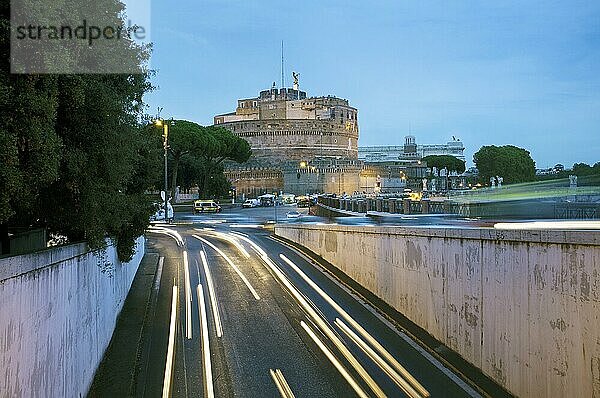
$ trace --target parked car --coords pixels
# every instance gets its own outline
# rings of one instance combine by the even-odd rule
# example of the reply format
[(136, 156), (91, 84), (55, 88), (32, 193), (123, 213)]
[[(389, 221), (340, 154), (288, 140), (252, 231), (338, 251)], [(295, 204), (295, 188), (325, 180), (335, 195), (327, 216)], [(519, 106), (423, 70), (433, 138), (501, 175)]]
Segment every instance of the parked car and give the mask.
[(256, 199), (247, 199), (242, 205), (243, 208), (253, 208), (258, 206), (259, 204), (258, 200)]
[(293, 194), (285, 194), (281, 195), (281, 201), (283, 205), (292, 205), (296, 203), (295, 195)]
[(297, 219), (302, 217), (302, 213), (301, 213), (297, 211), (291, 211), (287, 213), (286, 216), (289, 219)]
[(211, 200), (198, 200), (194, 202), (193, 212), (194, 214), (203, 213), (214, 213), (221, 212), (221, 206), (220, 206), (215, 202)]
[(273, 206), (275, 203), (275, 196), (271, 194), (265, 194), (258, 197), (259, 203), (260, 206), (265, 207)]

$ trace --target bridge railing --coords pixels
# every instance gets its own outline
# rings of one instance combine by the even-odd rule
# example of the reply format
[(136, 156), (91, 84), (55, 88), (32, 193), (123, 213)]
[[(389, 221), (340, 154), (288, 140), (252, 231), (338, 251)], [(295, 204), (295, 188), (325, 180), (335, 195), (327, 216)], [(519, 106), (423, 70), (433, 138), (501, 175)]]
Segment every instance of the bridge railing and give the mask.
[(347, 197), (343, 198), (322, 196), (318, 198), (318, 203), (333, 209), (337, 209), (346, 212), (365, 214), (370, 212), (377, 213), (402, 214), (453, 214), (463, 217), (504, 217), (582, 219), (600, 219), (600, 202), (585, 202), (576, 200), (571, 197), (565, 198), (517, 200), (469, 202), (461, 202), (449, 199), (443, 200), (433, 200), (429, 199), (413, 200), (409, 198), (391, 197)]

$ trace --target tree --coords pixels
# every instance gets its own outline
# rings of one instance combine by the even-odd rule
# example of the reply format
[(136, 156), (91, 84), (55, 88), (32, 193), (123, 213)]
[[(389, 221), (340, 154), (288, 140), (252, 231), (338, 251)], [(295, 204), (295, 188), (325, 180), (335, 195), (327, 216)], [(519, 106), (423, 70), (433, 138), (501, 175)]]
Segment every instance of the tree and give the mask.
[(171, 160), (171, 175), (172, 193), (179, 184), (185, 188), (198, 184), (201, 196), (219, 196), (228, 190), (229, 185), (223, 175), (223, 168), (222, 163), (227, 160), (241, 163), (247, 161), (251, 154), (249, 143), (226, 129), (214, 126), (204, 127), (193, 122), (182, 120), (174, 120), (171, 125), (169, 136), (169, 153)]
[[(107, 236), (116, 244), (119, 259), (126, 260), (132, 256), (135, 239), (145, 231), (151, 211), (144, 194), (150, 181), (155, 180), (161, 154), (153, 148), (153, 139), (138, 122), (144, 118), (142, 96), (151, 89), (148, 72), (132, 74), (87, 74), (37, 75), (11, 74), (9, 63), (9, 13), (8, 2), (3, 2), (0, 11), (0, 128), (0, 233), (5, 250), (9, 229), (46, 227), (50, 232), (66, 236), (69, 241), (87, 241), (92, 249), (104, 248)], [(94, 3), (110, 18), (119, 18), (123, 5), (115, 0), (105, 0)], [(125, 39), (122, 49), (143, 64), (148, 57), (148, 51)]]
[(489, 181), (491, 177), (499, 176), (503, 177), (505, 183), (517, 183), (535, 180), (535, 163), (531, 157), (529, 151), (512, 145), (498, 146), (482, 146), (479, 151), (475, 153), (473, 159), (479, 172), (480, 181), (485, 183)]
[(465, 162), (461, 160), (454, 156), (448, 155), (430, 155), (420, 159), (425, 162), (429, 168), (435, 167), (439, 170), (446, 168), (449, 171), (455, 171), (462, 174), (465, 170)]
[(596, 165), (600, 165), (598, 162), (597, 164), (592, 167), (585, 163), (575, 163), (573, 166), (572, 170), (573, 174), (577, 175), (579, 177), (590, 175), (594, 174), (594, 168), (596, 168)]
[(205, 195), (209, 194), (209, 189), (211, 184), (208, 180), (213, 173), (221, 167), (224, 161), (230, 161), (238, 163), (244, 163), (251, 157), (251, 151), (249, 143), (245, 140), (235, 135), (225, 128), (217, 126), (210, 126), (205, 128), (207, 132), (211, 137), (210, 144), (206, 151), (202, 153), (202, 158), (204, 159), (206, 167), (199, 188), (200, 194)]
[(169, 148), (169, 154), (171, 158), (171, 162), (170, 166), (171, 172), (171, 185), (172, 183), (171, 193), (173, 196), (176, 189), (180, 162), (183, 157), (189, 154), (193, 156), (198, 156), (204, 149), (206, 145), (206, 138), (203, 129), (203, 127), (193, 122), (182, 120), (176, 120), (171, 123), (168, 140)]

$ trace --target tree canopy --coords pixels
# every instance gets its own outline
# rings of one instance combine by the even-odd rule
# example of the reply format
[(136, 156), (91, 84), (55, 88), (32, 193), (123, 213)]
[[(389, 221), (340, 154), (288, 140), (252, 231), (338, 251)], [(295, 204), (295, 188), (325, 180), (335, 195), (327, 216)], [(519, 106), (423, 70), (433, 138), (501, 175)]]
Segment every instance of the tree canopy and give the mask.
[[(9, 62), (9, 10), (7, 1), (0, 8), (0, 147), (0, 236), (5, 251), (9, 230), (17, 228), (45, 227), (50, 232), (65, 236), (71, 241), (87, 241), (92, 249), (104, 248), (106, 236), (114, 240), (120, 259), (127, 260), (132, 256), (135, 239), (145, 231), (151, 211), (144, 194), (149, 182), (155, 180), (160, 169), (160, 150), (139, 122), (144, 118), (142, 96), (151, 89), (148, 72), (133, 74), (55, 74), (39, 75), (11, 74)], [(131, 43), (127, 46), (142, 64), (148, 55), (146, 50)], [(123, 6), (115, 0), (105, 0), (106, 11), (117, 16)]]
[(223, 174), (222, 162), (227, 161), (242, 163), (249, 159), (251, 152), (248, 142), (222, 127), (212, 126), (203, 127), (193, 122), (182, 120), (174, 120), (171, 125), (169, 136), (169, 152), (171, 159), (171, 189), (173, 193), (177, 184), (187, 189), (193, 185), (198, 185), (200, 194), (204, 196), (219, 196), (227, 191), (229, 186)]
[(595, 175), (600, 175), (600, 162), (596, 162), (593, 166), (591, 166), (585, 163), (575, 163), (572, 168), (572, 173), (578, 176), (579, 177)]
[(430, 155), (420, 159), (425, 162), (429, 168), (437, 167), (438, 170), (446, 168), (449, 171), (455, 171), (462, 174), (465, 170), (465, 162), (452, 155)]
[(531, 181), (535, 180), (535, 163), (531, 157), (529, 151), (512, 145), (498, 146), (482, 146), (479, 151), (475, 153), (473, 159), (479, 172), (479, 178), (484, 182), (488, 182), (491, 177), (502, 176), (504, 183), (515, 183)]

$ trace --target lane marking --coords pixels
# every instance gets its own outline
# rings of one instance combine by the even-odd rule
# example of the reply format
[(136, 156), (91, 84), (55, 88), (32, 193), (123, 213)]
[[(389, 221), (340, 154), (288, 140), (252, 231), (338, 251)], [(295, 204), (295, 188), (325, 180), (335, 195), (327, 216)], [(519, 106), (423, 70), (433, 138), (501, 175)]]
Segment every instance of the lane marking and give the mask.
[[(484, 395), (476, 390), (483, 391), (474, 384), (469, 384), (459, 376), (460, 371), (448, 363), (435, 356), (429, 350), (420, 345), (415, 337), (400, 330), (395, 321), (391, 321), (388, 315), (383, 315), (376, 310), (377, 307), (367, 299), (341, 281), (329, 270), (320, 264), (315, 260), (280, 238), (269, 235), (268, 239), (280, 244), (295, 253), (318, 270), (325, 276), (357, 301), (368, 311), (408, 344), (434, 366), (461, 388), (470, 396), (474, 398), (479, 398)], [(467, 380), (470, 380), (464, 375), (462, 376)]]
[(260, 300), (260, 297), (256, 291), (241, 271), (232, 261), (226, 254), (213, 244), (207, 240), (199, 236), (194, 234), (193, 237), (200, 240), (209, 246), (224, 258), (226, 262), (230, 265), (242, 280), (250, 291), (256, 300)]
[(426, 390), (424, 394), (418, 392), (405, 380), (385, 361), (365, 342), (348, 327), (343, 321), (338, 318), (336, 318), (334, 323), (370, 358), (410, 397), (413, 398), (429, 397), (430, 395)]
[(264, 262), (270, 268), (272, 272), (288, 290), (292, 296), (300, 305), (313, 321), (318, 328), (329, 338), (346, 359), (369, 386), (377, 397), (385, 397), (386, 395), (364, 368), (344, 344), (325, 320), (318, 314), (309, 301), (291, 282), (280, 269), (276, 266), (263, 249), (251, 240), (247, 238), (242, 238), (250, 244)]
[(209, 341), (207, 316), (206, 305), (204, 297), (202, 285), (198, 284), (197, 287), (197, 291), (199, 306), (199, 311), (201, 326), (201, 348), (203, 356), (203, 362), (205, 391), (207, 398), (214, 398), (214, 387), (212, 377), (212, 368), (210, 356), (210, 348)]
[(220, 338), (222, 337), (223, 333), (222, 325), (218, 308), (218, 304), (214, 286), (211, 273), (208, 264), (206, 256), (203, 250), (200, 251), (201, 261), (203, 266), (210, 298), (213, 317), (217, 337)]
[(169, 398), (172, 379), (173, 366), (174, 352), (175, 334), (176, 328), (177, 308), (177, 304), (178, 290), (177, 285), (173, 285), (173, 291), (170, 322), (169, 332), (168, 347), (165, 368), (165, 372), (164, 376), (162, 398)]
[(279, 369), (270, 369), (269, 371), (272, 378), (282, 398), (295, 398), (295, 397), (281, 370)]
[(185, 280), (185, 291), (186, 313), (186, 335), (187, 339), (192, 339), (192, 320), (191, 315), (192, 295), (191, 290), (189, 270), (188, 259), (188, 255), (187, 251), (183, 251), (184, 266)]
[(357, 322), (311, 279), (294, 263), (283, 254), (279, 254), (280, 258), (284, 261), (311, 287), (329, 304), (356, 330), (392, 365), (395, 370), (395, 374), (404, 378), (402, 381), (396, 380), (392, 377), (397, 384), (402, 388), (404, 388), (401, 384), (407, 381), (414, 392), (417, 392), (420, 396), (427, 397), (430, 395), (428, 391), (393, 357), (382, 345)]
[(359, 397), (363, 398), (367, 398), (369, 397), (366, 393), (358, 384), (352, 377), (344, 367), (337, 359), (333, 354), (325, 345), (305, 322), (301, 321), (301, 326), (334, 366), (355, 391)]

